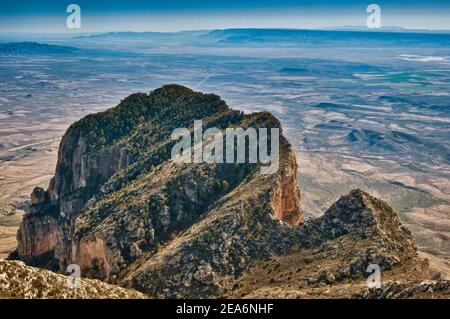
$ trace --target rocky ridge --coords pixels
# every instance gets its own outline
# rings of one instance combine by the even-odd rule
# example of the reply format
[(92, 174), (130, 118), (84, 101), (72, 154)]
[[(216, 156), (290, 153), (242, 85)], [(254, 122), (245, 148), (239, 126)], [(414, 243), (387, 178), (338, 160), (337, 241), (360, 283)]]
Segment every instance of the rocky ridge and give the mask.
[[(183, 236), (189, 236), (189, 244), (179, 246), (175, 249), (180, 258), (193, 258), (177, 271), (188, 272), (212, 268), (220, 275), (238, 275), (250, 260), (281, 252), (288, 247), (289, 238), (283, 236), (287, 229), (302, 221), (295, 155), (286, 139), (282, 135), (280, 141), (280, 169), (276, 174), (264, 175), (259, 173), (259, 164), (176, 164), (170, 160), (170, 152), (174, 143), (170, 138), (171, 132), (177, 127), (191, 127), (194, 119), (202, 119), (204, 127), (281, 128), (278, 120), (268, 113), (245, 114), (231, 109), (218, 96), (198, 93), (176, 85), (170, 85), (146, 94), (134, 94), (125, 99), (116, 108), (84, 118), (71, 126), (61, 141), (56, 172), (47, 190), (37, 189), (33, 192), (33, 204), (29, 213), (24, 217), (18, 235), (18, 249), (10, 256), (32, 265), (63, 272), (68, 264), (79, 264), (83, 275), (111, 282), (140, 282), (130, 278), (129, 268), (145, 264), (148, 258), (157, 260), (163, 246), (175, 246)], [(206, 289), (200, 280), (197, 291), (193, 288), (172, 292), (177, 296), (214, 296), (222, 290), (214, 283)], [(167, 288), (156, 286), (141, 287), (150, 292), (171, 289), (178, 283), (169, 279)], [(168, 275), (177, 269), (168, 264), (163, 264), (156, 272)], [(204, 264), (213, 254), (216, 262)], [(194, 255), (183, 255), (187, 247)], [(220, 242), (206, 244), (203, 239)], [(185, 282), (195, 280), (189, 274)], [(279, 244), (273, 240), (277, 237), (281, 238)]]
[[(303, 221), (295, 155), (288, 141), (281, 134), (279, 171), (271, 175), (259, 174), (259, 164), (176, 164), (170, 160), (171, 132), (178, 127), (192, 128), (194, 119), (202, 119), (204, 128), (251, 127), (281, 127), (279, 121), (268, 113), (245, 114), (231, 109), (216, 95), (199, 93), (177, 85), (169, 85), (147, 94), (134, 94), (125, 99), (116, 107), (101, 113), (88, 116), (71, 126), (61, 141), (56, 172), (47, 190), (37, 189), (32, 193), (32, 208), (24, 218), (18, 234), (19, 246), (10, 258), (23, 260), (28, 264), (63, 272), (69, 264), (79, 264), (83, 276), (102, 280), (141, 291), (154, 298), (277, 297), (321, 297), (356, 298), (450, 296), (447, 281), (432, 281), (424, 260), (419, 260), (411, 233), (402, 226), (395, 213), (387, 204), (360, 190), (355, 190), (340, 199), (320, 218)], [(367, 266), (377, 264), (382, 271), (382, 285), (376, 290), (366, 288)]]
[[(411, 233), (399, 221), (394, 211), (384, 202), (358, 189), (342, 197), (320, 218), (307, 220), (295, 230), (300, 243), (286, 254), (255, 262), (240, 277), (233, 281), (226, 294), (230, 297), (247, 298), (446, 298), (450, 297), (449, 282), (444, 280), (433, 281), (430, 276), (427, 261), (419, 259)], [(368, 265), (377, 265), (382, 273), (379, 287), (369, 288), (367, 284)]]

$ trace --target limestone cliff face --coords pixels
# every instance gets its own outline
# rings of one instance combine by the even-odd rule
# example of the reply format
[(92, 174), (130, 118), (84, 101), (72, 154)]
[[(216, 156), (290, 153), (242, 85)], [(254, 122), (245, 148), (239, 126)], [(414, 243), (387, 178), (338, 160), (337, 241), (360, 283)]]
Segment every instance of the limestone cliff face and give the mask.
[[(84, 276), (111, 281), (119, 280), (118, 276), (131, 265), (195, 228), (197, 224), (210, 215), (214, 207), (224, 205), (241, 196), (236, 190), (255, 182), (254, 189), (248, 189), (259, 210), (246, 201), (237, 204), (226, 223), (231, 223), (236, 230), (242, 224), (243, 236), (254, 242), (266, 232), (265, 223), (278, 225), (276, 219), (288, 223), (282, 227), (296, 226), (304, 219), (299, 205), (300, 194), (297, 182), (297, 167), (295, 155), (287, 141), (282, 137), (280, 149), (280, 170), (261, 183), (258, 164), (175, 164), (170, 159), (170, 152), (174, 143), (169, 136), (175, 128), (192, 126), (194, 120), (203, 118), (204, 128), (213, 127), (280, 127), (280, 122), (268, 113), (246, 115), (231, 109), (217, 96), (201, 94), (176, 85), (161, 88), (149, 94), (135, 94), (127, 98), (117, 107), (102, 113), (88, 116), (70, 127), (61, 141), (55, 174), (47, 191), (37, 190), (33, 193), (32, 209), (24, 218), (18, 234), (18, 249), (12, 256), (33, 265), (64, 271), (68, 264), (79, 264)], [(251, 245), (244, 250), (238, 249), (228, 265), (214, 265), (229, 274), (241, 271), (250, 259), (247, 255)], [(265, 243), (253, 243), (262, 247), (249, 255), (262, 256), (281, 251), (283, 244), (269, 245), (261, 250)], [(224, 230), (211, 229), (210, 236), (217, 238)], [(204, 253), (214, 255), (218, 246), (211, 250)], [(270, 205), (259, 207), (263, 200)], [(253, 214), (261, 215), (260, 219), (252, 217)]]
[(24, 216), (19, 230), (17, 234), (18, 248), (11, 255), (12, 258), (18, 258), (22, 259), (31, 265), (38, 265), (46, 268), (55, 270), (59, 269), (58, 260), (55, 258), (54, 253), (59, 241), (62, 237), (62, 227), (58, 219), (58, 206), (54, 203), (50, 202), (47, 192), (42, 189), (37, 187), (33, 191), (31, 195), (32, 205), (29, 212)]
[[(26, 256), (30, 264), (34, 264), (33, 259), (38, 259), (38, 258), (54, 251), (59, 239), (61, 236), (61, 228), (57, 220), (53, 216), (26, 216), (21, 226), (21, 229), (18, 234), (18, 244), (17, 251), (20, 256)], [(45, 266), (53, 269), (57, 268), (55, 263), (56, 261), (50, 255), (48, 261)], [(31, 233), (34, 236), (30, 236)]]
[(71, 238), (73, 234), (73, 223), (82, 210), (87, 201), (110, 176), (128, 165), (129, 159), (124, 148), (119, 145), (107, 150), (87, 155), (86, 142), (79, 127), (75, 125), (70, 128), (63, 138), (60, 147), (55, 175), (46, 191), (36, 188), (31, 195), (32, 207), (30, 213), (25, 216), (17, 235), (18, 243), (17, 254), (30, 264), (47, 268), (64, 270), (70, 262), (69, 252), (71, 251)]
[(285, 222), (292, 226), (296, 226), (302, 222), (303, 222), (303, 215), (297, 212), (301, 211), (300, 204), (300, 192), (297, 174), (297, 169), (298, 167), (294, 153), (290, 152), (287, 156), (288, 158), (288, 162), (286, 166), (282, 168), (282, 171), (275, 182), (274, 189), (274, 193), (270, 203), (274, 213), (273, 213), (276, 218)]
[[(80, 190), (87, 191), (86, 198), (114, 174), (128, 165), (130, 160), (127, 154), (126, 148), (122, 145), (114, 145), (113, 147), (93, 153), (89, 153), (86, 139), (79, 125), (73, 125), (67, 132), (61, 142), (54, 181), (48, 191), (53, 195), (53, 199), (59, 199), (66, 204), (62, 206), (61, 213), (65, 215), (79, 213), (78, 209), (71, 204), (72, 199), (66, 198)], [(79, 205), (82, 207), (84, 203)]]
[(105, 240), (94, 235), (83, 239), (76, 243), (72, 244), (72, 249), (71, 260), (77, 263), (84, 272), (85, 277), (106, 279), (110, 277), (111, 271), (111, 265), (113, 262), (112, 257), (107, 246), (105, 244)]

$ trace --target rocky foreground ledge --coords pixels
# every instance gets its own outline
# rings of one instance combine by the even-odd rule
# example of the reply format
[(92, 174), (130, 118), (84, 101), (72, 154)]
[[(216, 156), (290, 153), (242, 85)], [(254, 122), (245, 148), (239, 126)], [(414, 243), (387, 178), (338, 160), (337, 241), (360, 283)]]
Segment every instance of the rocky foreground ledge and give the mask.
[[(322, 217), (308, 220), (294, 230), (299, 243), (293, 245), (290, 252), (264, 260), (254, 262), (233, 284), (227, 295), (234, 298), (450, 298), (450, 280), (433, 280), (428, 268), (428, 261), (419, 259), (411, 232), (401, 224), (396, 214), (385, 202), (371, 196), (363, 191), (357, 189), (342, 197), (326, 211)], [(370, 274), (366, 271), (369, 265), (377, 265), (381, 271), (379, 285), (368, 287), (367, 278)]]
[[(358, 189), (341, 198), (321, 218), (304, 221), (301, 209), (295, 153), (281, 133), (279, 171), (271, 175), (259, 175), (259, 164), (176, 164), (169, 158), (174, 142), (169, 138), (175, 128), (191, 126), (194, 120), (202, 119), (204, 127), (281, 128), (279, 121), (268, 113), (245, 114), (231, 109), (216, 95), (199, 93), (178, 85), (169, 85), (147, 94), (134, 94), (125, 99), (115, 108), (86, 117), (71, 126), (61, 141), (55, 175), (46, 191), (38, 188), (33, 191), (31, 211), (24, 217), (18, 235), (18, 248), (10, 257), (34, 266), (64, 273), (69, 264), (79, 264), (83, 276), (138, 290), (153, 298), (272, 297), (276, 298), (297, 297), (308, 298), (449, 297), (448, 282), (431, 280), (426, 261), (420, 260), (410, 232), (402, 226), (395, 213), (387, 204)], [(366, 283), (367, 267), (375, 263), (381, 271), (381, 284), (378, 290), (368, 289)]]
[(79, 288), (69, 288), (67, 282), (66, 276), (42, 269), (26, 266), (23, 262), (17, 261), (8, 261), (0, 260), (0, 298), (27, 299), (45, 298), (48, 299), (110, 299), (140, 299), (145, 298), (144, 294), (135, 291), (104, 283), (98, 280), (81, 279)]

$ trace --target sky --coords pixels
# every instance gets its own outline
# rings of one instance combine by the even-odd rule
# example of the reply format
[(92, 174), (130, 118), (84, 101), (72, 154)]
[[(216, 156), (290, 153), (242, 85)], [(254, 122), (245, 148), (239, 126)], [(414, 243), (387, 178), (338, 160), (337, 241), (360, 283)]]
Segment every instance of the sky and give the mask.
[[(372, 3), (380, 5), (382, 26), (398, 26), (411, 29), (443, 29), (450, 30), (450, 0), (373, 0), (369, 1), (353, 0), (334, 1), (330, 0), (201, 0), (160, 0), (156, 1), (130, 0), (68, 0), (0, 0), (0, 33), (11, 32), (44, 33), (81, 33), (123, 31), (155, 31), (170, 32), (175, 31), (254, 27), (255, 28), (283, 28), (316, 29), (343, 26), (364, 26), (369, 15), (366, 11), (367, 6)], [(66, 11), (67, 5), (74, 3), (81, 7), (81, 29), (69, 29), (66, 24), (66, 20), (69, 15)]]

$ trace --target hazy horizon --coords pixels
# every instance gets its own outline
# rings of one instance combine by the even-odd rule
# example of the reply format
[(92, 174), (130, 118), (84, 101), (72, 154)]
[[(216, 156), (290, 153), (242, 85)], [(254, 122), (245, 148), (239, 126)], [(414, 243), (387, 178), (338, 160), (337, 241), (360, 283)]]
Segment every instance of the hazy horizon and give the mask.
[(220, 30), (237, 30), (241, 29), (270, 30), (283, 30), (306, 31), (325, 31), (348, 32), (356, 31), (357, 32), (402, 32), (402, 31), (406, 32), (410, 31), (413, 33), (416, 31), (420, 32), (423, 31), (431, 33), (443, 33), (450, 32), (450, 29), (418, 29), (406, 28), (398, 26), (384, 26), (379, 29), (369, 29), (362, 25), (341, 25), (339, 26), (334, 26), (319, 28), (287, 28), (279, 27), (281, 28), (273, 27), (238, 27), (222, 28), (200, 29), (185, 29), (177, 31), (164, 31), (146, 30), (138, 31), (123, 29), (113, 31), (71, 32), (40, 32), (14, 31), (0, 32), (0, 35), (16, 35), (61, 36), (74, 37), (81, 36), (98, 35), (112, 33), (162, 33), (160, 34), (199, 32), (208, 32)]
[(409, 29), (450, 30), (450, 3), (438, 0), (426, 1), (409, 1), (405, 5), (404, 1), (378, 1), (370, 2), (354, 0), (347, 0), (334, 3), (326, 0), (308, 1), (285, 0), (277, 3), (265, 0), (255, 1), (213, 1), (195, 0), (188, 3), (177, 1), (162, 3), (158, 1), (141, 1), (131, 0), (124, 3), (115, 0), (95, 3), (84, 0), (72, 1), (81, 7), (82, 25), (80, 29), (67, 29), (66, 22), (68, 15), (66, 8), (69, 3), (51, 0), (40, 1), (39, 5), (29, 0), (12, 1), (7, 0), (0, 3), (0, 33), (28, 32), (39, 33), (88, 33), (130, 31), (137, 32), (171, 32), (235, 28), (317, 29), (345, 26), (365, 26), (368, 15), (366, 8), (371, 2), (381, 6), (381, 16), (382, 26), (396, 26)]

